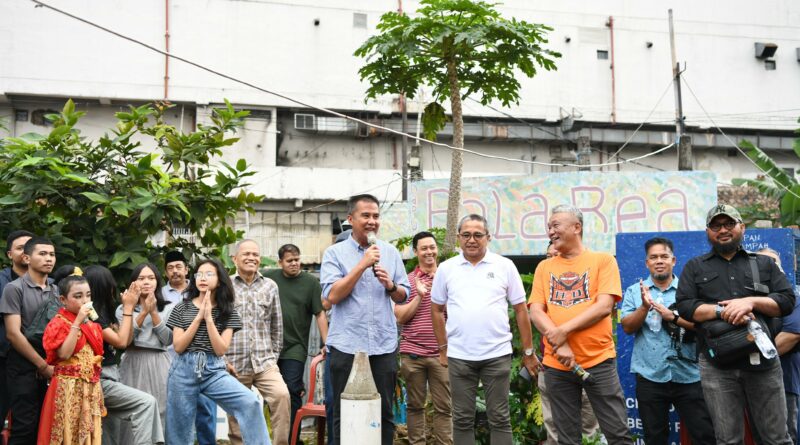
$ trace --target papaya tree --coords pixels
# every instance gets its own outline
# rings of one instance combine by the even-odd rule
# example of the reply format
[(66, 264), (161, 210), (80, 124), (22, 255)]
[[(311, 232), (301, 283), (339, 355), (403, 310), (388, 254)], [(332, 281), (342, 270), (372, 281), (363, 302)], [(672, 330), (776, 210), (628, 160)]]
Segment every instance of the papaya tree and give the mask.
[[(412, 99), (422, 86), (429, 87), (433, 101), (425, 106), (422, 122), (426, 138), (433, 139), (437, 131), (444, 128), (447, 118), (443, 103), (449, 100), (453, 126), (453, 147), (464, 148), (462, 99), (474, 94), (484, 106), (497, 99), (503, 106), (519, 103), (520, 84), (517, 75), (533, 77), (539, 67), (549, 70), (556, 69), (554, 59), (561, 55), (542, 46), (547, 43), (546, 34), (553, 28), (512, 18), (508, 19), (502, 17), (495, 4), (468, 0), (422, 0), (414, 16), (398, 12), (385, 12), (377, 26), (377, 34), (369, 38), (356, 50), (355, 55), (366, 59), (366, 63), (359, 71), (360, 78), (371, 84), (366, 92), (367, 99), (386, 94), (402, 94)], [(454, 149), (452, 155), (447, 216), (445, 251), (452, 251), (455, 245), (456, 227), (461, 202), (462, 152)]]

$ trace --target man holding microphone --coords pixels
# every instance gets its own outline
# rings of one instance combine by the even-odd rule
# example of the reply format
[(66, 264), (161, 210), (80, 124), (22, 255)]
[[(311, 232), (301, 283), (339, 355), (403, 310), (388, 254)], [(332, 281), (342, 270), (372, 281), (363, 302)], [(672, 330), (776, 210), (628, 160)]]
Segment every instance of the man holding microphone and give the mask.
[(410, 287), (400, 254), (394, 246), (377, 239), (377, 232), (380, 226), (379, 202), (373, 195), (363, 194), (352, 196), (348, 201), (348, 220), (352, 226), (352, 235), (346, 241), (335, 244), (325, 251), (320, 272), (323, 298), (332, 305), (330, 328), (326, 344), (330, 348), (331, 372), (334, 396), (334, 435), (337, 443), (342, 443), (340, 431), (340, 401), (350, 373), (356, 351), (365, 351), (369, 357), (372, 375), (381, 398), (381, 411), (382, 445), (392, 445), (394, 436), (394, 423), (392, 405), (397, 375), (397, 334), (396, 321), (391, 302), (400, 303), (405, 302)]

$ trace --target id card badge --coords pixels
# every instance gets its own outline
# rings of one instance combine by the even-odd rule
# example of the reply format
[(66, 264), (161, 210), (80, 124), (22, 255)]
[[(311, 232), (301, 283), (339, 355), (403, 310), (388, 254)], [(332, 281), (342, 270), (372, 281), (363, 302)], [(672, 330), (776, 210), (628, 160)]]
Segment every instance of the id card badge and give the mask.
[(749, 354), (749, 360), (751, 365), (756, 366), (761, 364), (760, 356), (760, 352), (754, 352)]

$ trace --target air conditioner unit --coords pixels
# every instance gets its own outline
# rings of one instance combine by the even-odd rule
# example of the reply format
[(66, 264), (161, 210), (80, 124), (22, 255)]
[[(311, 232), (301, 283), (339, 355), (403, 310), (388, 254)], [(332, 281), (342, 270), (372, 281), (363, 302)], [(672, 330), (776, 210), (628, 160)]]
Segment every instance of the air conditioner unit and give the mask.
[(294, 125), (295, 129), (302, 130), (316, 130), (316, 116), (312, 114), (308, 114), (296, 113), (294, 116)]

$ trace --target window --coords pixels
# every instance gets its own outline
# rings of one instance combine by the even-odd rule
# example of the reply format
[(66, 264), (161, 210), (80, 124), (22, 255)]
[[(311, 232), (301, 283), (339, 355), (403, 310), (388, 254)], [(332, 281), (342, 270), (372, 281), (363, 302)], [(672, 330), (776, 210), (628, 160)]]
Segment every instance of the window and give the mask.
[(606, 60), (609, 58), (608, 55), (608, 51), (606, 50), (597, 50), (597, 59), (600, 60)]
[(58, 112), (54, 110), (48, 110), (40, 109), (32, 112), (31, 117), (31, 123), (35, 125), (44, 126), (52, 126), (52, 122), (46, 119), (46, 116), (50, 114), (58, 114)]
[(302, 130), (312, 130), (316, 129), (315, 122), (315, 115), (311, 114), (305, 114), (297, 113), (294, 115), (295, 119), (295, 128)]
[(776, 61), (772, 60), (765, 60), (765, 70), (776, 70)]
[(28, 120), (28, 111), (26, 110), (16, 110), (15, 113), (15, 121), (20, 122), (27, 122)]

